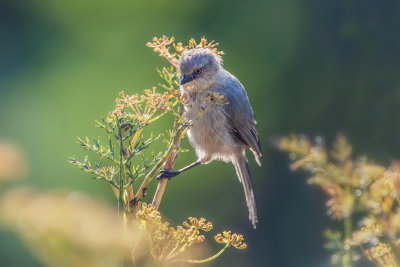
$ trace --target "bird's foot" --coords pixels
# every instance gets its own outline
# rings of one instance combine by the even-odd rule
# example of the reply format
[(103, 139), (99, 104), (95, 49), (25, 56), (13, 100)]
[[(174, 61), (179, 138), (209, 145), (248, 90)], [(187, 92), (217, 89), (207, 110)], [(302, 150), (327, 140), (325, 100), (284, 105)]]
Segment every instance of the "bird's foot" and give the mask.
[(181, 173), (178, 171), (172, 171), (164, 169), (160, 171), (160, 175), (156, 178), (159, 180), (163, 179), (167, 179), (169, 180), (174, 177), (178, 175), (179, 174)]

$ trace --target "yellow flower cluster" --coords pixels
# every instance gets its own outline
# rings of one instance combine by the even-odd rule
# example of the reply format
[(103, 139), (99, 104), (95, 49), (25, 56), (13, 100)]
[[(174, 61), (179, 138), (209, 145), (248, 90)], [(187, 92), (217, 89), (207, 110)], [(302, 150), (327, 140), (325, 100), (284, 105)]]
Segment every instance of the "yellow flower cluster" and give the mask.
[[(162, 93), (164, 94), (156, 93), (156, 88), (153, 86), (152, 90), (148, 89), (144, 90), (144, 95), (133, 94), (135, 95), (127, 95), (122, 91), (119, 96), (116, 100), (116, 106), (114, 110), (109, 114), (113, 117), (108, 118), (111, 120), (115, 117), (126, 116), (130, 116), (134, 119), (136, 119), (142, 124), (150, 123), (153, 116), (157, 111), (162, 111), (167, 109), (173, 106), (177, 98), (173, 95), (168, 92)], [(127, 109), (129, 109), (133, 112), (123, 112)]]
[(376, 246), (374, 246), (369, 249), (365, 250), (365, 255), (370, 261), (375, 262), (378, 266), (391, 267), (397, 267), (398, 265), (395, 259), (390, 247), (387, 244), (379, 242)]
[(184, 46), (183, 45), (182, 43), (173, 44), (175, 50), (180, 54), (181, 54), (185, 51), (190, 50), (188, 49), (207, 48), (213, 50), (218, 56), (222, 57), (224, 54), (224, 52), (217, 49), (217, 45), (218, 47), (219, 43), (214, 43), (214, 41), (208, 42), (206, 38), (203, 36), (200, 40), (199, 44), (197, 44), (196, 40), (192, 38), (191, 40), (190, 38), (188, 45)]
[(154, 37), (152, 41), (153, 42), (149, 42), (145, 45), (147, 46), (154, 49), (154, 52), (159, 53), (160, 56), (166, 58), (169, 62), (172, 65), (176, 67), (178, 63), (178, 55), (175, 53), (170, 54), (170, 48), (169, 46), (174, 43), (175, 39), (174, 36), (170, 38), (164, 35), (160, 38)]
[(198, 219), (193, 217), (189, 217), (188, 219), (190, 223), (190, 226), (188, 222), (184, 222), (183, 225), (188, 228), (191, 227), (192, 227), (203, 230), (203, 231), (207, 232), (213, 229), (213, 226), (211, 222), (206, 222), (206, 219), (202, 218), (201, 217), (199, 221)]
[(373, 242), (377, 243), (378, 238), (382, 236), (383, 231), (382, 226), (375, 224), (371, 224), (361, 228), (360, 230), (353, 233), (351, 237), (346, 239), (346, 244), (353, 246), (359, 246), (369, 242)]
[(148, 244), (149, 242), (152, 257), (157, 261), (170, 261), (175, 259), (187, 250), (192, 244), (204, 242), (205, 238), (204, 236), (200, 234), (200, 230), (205, 231), (210, 231), (213, 227), (211, 223), (202, 218), (199, 220), (195, 218), (189, 218), (189, 222), (185, 221), (182, 226), (178, 226), (175, 228), (170, 226), (168, 222), (164, 222), (160, 214), (152, 205), (144, 203), (138, 203), (135, 215), (134, 216), (134, 223), (146, 233)]
[(225, 231), (221, 234), (223, 235), (219, 234), (214, 237), (217, 242), (222, 244), (226, 244), (228, 246), (233, 246), (238, 249), (243, 249), (247, 248), (247, 244), (245, 243), (243, 243), (243, 236), (239, 234), (232, 234), (231, 231)]
[[(188, 44), (185, 46), (180, 42), (175, 44), (175, 38), (173, 37), (170, 38), (166, 36), (160, 38), (154, 37), (152, 41), (147, 43), (147, 46), (154, 49), (154, 51), (160, 55), (168, 60), (170, 64), (176, 67), (178, 63), (178, 60), (182, 53), (190, 49), (203, 48), (208, 48), (214, 51), (217, 55), (221, 57), (225, 52), (217, 50), (218, 43), (214, 43), (214, 41), (208, 42), (204, 35), (198, 44), (195, 39), (190, 39)], [(176, 52), (170, 53), (170, 47), (171, 43)]]
[[(150, 254), (156, 262), (173, 262), (177, 261), (198, 262), (208, 261), (208, 259), (199, 261), (193, 260), (181, 260), (185, 257), (184, 253), (194, 244), (204, 243), (205, 239), (205, 236), (200, 234), (200, 231), (207, 232), (211, 231), (213, 227), (212, 223), (203, 218), (198, 219), (190, 216), (182, 225), (175, 228), (170, 226), (168, 222), (164, 222), (160, 214), (152, 205), (144, 203), (138, 203), (133, 219), (133, 223), (138, 226), (138, 228), (144, 232), (150, 249)], [(226, 244), (226, 247), (222, 251), (227, 247), (233, 246), (239, 249), (245, 249), (246, 245), (243, 241), (243, 236), (238, 234), (233, 234), (229, 231), (224, 231), (223, 235), (219, 234), (214, 237), (218, 243)]]

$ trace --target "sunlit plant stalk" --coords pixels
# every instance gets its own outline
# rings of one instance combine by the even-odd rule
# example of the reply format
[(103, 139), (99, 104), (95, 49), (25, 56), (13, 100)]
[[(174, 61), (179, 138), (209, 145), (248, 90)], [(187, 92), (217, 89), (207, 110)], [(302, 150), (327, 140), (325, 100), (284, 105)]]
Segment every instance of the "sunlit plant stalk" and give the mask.
[[(160, 205), (168, 180), (169, 179), (163, 179), (159, 181), (152, 203), (152, 205), (157, 209), (158, 209)], [(174, 151), (170, 154), (169, 154), (164, 164), (163, 168), (167, 170), (172, 170), (178, 153)], [(182, 103), (180, 103), (178, 109), (178, 114), (175, 119), (173, 128), (173, 132), (177, 132), (180, 124), (179, 120), (183, 115), (184, 108)]]
[(229, 246), (227, 243), (223, 248), (214, 255), (208, 258), (201, 260), (188, 260), (184, 262), (193, 263), (205, 263), (211, 261), (215, 259), (223, 253)]

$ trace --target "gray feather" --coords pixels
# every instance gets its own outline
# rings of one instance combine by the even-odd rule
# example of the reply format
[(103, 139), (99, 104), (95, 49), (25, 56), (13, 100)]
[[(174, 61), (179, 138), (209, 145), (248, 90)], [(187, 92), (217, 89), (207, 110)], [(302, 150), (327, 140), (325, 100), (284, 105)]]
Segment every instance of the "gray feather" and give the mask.
[(228, 122), (231, 127), (231, 133), (252, 150), (257, 162), (261, 167), (260, 157), (262, 156), (262, 152), (257, 129), (257, 123), (246, 92), (240, 82), (232, 75), (226, 71), (223, 71), (221, 76), (225, 76), (224, 79), (220, 79), (223, 83), (217, 84), (216, 90), (225, 96), (229, 102), (229, 104), (224, 106), (224, 108), (228, 117)]
[(249, 218), (252, 223), (254, 230), (256, 227), (256, 225), (258, 221), (257, 214), (257, 208), (255, 195), (252, 181), (247, 162), (245, 155), (242, 154), (237, 157), (236, 161), (233, 162), (238, 177), (240, 182), (242, 183), (245, 194), (246, 201), (249, 213)]

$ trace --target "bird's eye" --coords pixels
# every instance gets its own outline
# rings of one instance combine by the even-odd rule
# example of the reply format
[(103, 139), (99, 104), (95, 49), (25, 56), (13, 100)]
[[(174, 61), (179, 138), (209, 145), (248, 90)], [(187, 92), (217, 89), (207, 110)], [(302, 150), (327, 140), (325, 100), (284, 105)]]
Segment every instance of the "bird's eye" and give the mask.
[(197, 69), (196, 72), (197, 76), (198, 75), (202, 73), (202, 69)]

